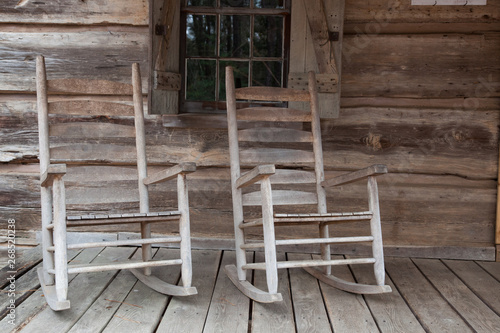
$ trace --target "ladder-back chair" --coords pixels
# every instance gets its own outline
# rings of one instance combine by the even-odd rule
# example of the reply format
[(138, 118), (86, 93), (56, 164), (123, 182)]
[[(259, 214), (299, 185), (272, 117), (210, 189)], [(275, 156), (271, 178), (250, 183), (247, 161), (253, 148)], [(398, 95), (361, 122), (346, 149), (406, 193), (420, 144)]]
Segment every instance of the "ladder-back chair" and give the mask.
[[(268, 87), (251, 87), (235, 88), (233, 68), (226, 67), (226, 93), (232, 192), (236, 255), (236, 265), (225, 266), (226, 272), (235, 285), (247, 296), (259, 302), (273, 302), (283, 300), (278, 290), (278, 269), (302, 267), (319, 280), (343, 290), (355, 293), (377, 293), (390, 292), (391, 288), (384, 284), (385, 276), (381, 227), (376, 176), (387, 172), (385, 165), (373, 165), (367, 168), (325, 180), (324, 174), (321, 133), (318, 105), (317, 82), (313, 71), (308, 74), (308, 90)], [(359, 212), (328, 213), (325, 187), (343, 185), (366, 178), (368, 185), (368, 210)], [(340, 279), (332, 275), (331, 265), (373, 264), (376, 283), (372, 285), (354, 283)], [(277, 247), (284, 245), (306, 245), (317, 244), (321, 249), (321, 258), (298, 261), (277, 261)], [(331, 259), (330, 244), (355, 243), (371, 243), (372, 255), (366, 258)], [(369, 235), (344, 237), (330, 237), (329, 224), (368, 221), (371, 231)], [(297, 226), (312, 225), (319, 226), (319, 237), (296, 239), (276, 239), (275, 227)], [(257, 288), (247, 280), (247, 270), (265, 270), (268, 291)], [(263, 106), (257, 101), (306, 102), (311, 106), (308, 111), (281, 107)], [(311, 204), (313, 212), (303, 214), (276, 212), (276, 208), (285, 209), (291, 205), (302, 207)], [(246, 252), (260, 249), (264, 249), (264, 262), (248, 263)], [(262, 241), (248, 240), (247, 233), (256, 228), (262, 229)], [(237, 99), (245, 101), (247, 107), (237, 109)], [(287, 127), (271, 127), (277, 122), (292, 124)], [(257, 206), (257, 211), (247, 215), (248, 206)], [(285, 148), (289, 145), (300, 146), (299, 150)], [(255, 184), (258, 188), (253, 192), (247, 191)], [(254, 168), (244, 173), (241, 167)], [(308, 186), (312, 191), (307, 192), (300, 189)], [(294, 187), (294, 191), (287, 191), (288, 184)], [(255, 216), (261, 206), (260, 218)], [(245, 124), (243, 129), (238, 128), (239, 124)], [(279, 169), (275, 165), (289, 167)], [(251, 106), (257, 102), (261, 106)]]
[[(139, 67), (136, 63), (132, 65), (132, 84), (128, 84), (103, 80), (90, 80), (74, 78), (47, 80), (45, 62), (42, 56), (36, 58), (36, 79), (39, 137), (39, 157), (40, 163), (43, 267), (38, 270), (38, 276), (46, 299), (50, 307), (56, 311), (70, 308), (68, 297), (68, 274), (103, 271), (107, 270), (128, 269), (141, 281), (158, 292), (171, 295), (184, 296), (197, 294), (196, 288), (191, 286), (192, 277), (189, 210), (186, 174), (195, 171), (196, 167), (194, 163), (183, 163), (149, 176), (147, 168), (142, 87)], [(50, 155), (54, 149), (64, 145), (63, 140), (68, 139), (68, 148), (72, 144), (70, 140), (76, 133), (66, 133), (69, 138), (60, 133), (54, 136), (53, 126), (79, 122), (84, 128), (84, 119), (100, 122), (114, 118), (129, 119), (126, 131), (134, 137), (137, 160), (138, 189), (140, 206), (136, 213), (87, 214), (83, 216), (67, 216), (64, 177), (67, 163), (83, 163), (76, 157), (77, 150), (57, 159)], [(142, 260), (129, 260), (104, 264), (68, 265), (68, 250), (110, 246), (123, 246), (126, 245), (142, 246)], [(113, 224), (140, 225), (141, 239), (67, 244), (67, 229), (72, 227), (112, 225)], [(178, 206), (176, 210), (160, 212), (149, 212), (148, 186), (172, 179), (177, 179)], [(151, 267), (165, 266), (181, 264), (182, 286), (172, 285), (151, 274)], [(153, 260), (151, 245), (161, 243), (178, 243), (180, 247), (180, 258), (168, 260)], [(161, 222), (179, 222), (179, 235), (157, 238), (151, 238), (151, 224)], [(93, 160), (98, 161), (108, 158), (108, 156), (95, 156)], [(99, 141), (92, 137), (88, 138), (92, 144), (99, 145)], [(94, 175), (88, 174), (86, 180), (91, 181)]]

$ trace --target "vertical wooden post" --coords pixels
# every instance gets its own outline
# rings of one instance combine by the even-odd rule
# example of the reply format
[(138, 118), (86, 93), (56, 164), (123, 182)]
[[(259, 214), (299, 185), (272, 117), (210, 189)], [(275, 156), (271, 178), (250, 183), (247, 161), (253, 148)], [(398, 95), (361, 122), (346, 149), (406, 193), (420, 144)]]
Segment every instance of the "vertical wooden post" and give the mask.
[(272, 194), (271, 183), (268, 176), (261, 181), (262, 205), (263, 233), (264, 237), (265, 253), (266, 276), (268, 288), (268, 292), (271, 294), (276, 294), (278, 289), (278, 281), (277, 264), (276, 247), (273, 214)]
[(378, 189), (376, 178), (373, 176), (368, 177), (368, 183), (367, 187), (369, 199), (369, 208), (372, 213), (372, 218), (370, 222), (371, 233), (374, 239), (373, 238), (372, 246), (373, 256), (376, 261), (374, 264), (374, 273), (376, 280), (377, 285), (383, 286), (385, 282), (385, 278), (384, 259), (382, 237), (381, 223), (379, 206)]
[(499, 155), (497, 179), (497, 199), (496, 220), (495, 237), (496, 255), (496, 261), (500, 263), (500, 143), (499, 145)]
[(67, 300), (68, 285), (67, 262), (66, 228), (65, 193), (64, 183), (62, 180), (62, 176), (57, 176), (53, 183), (54, 225), (53, 231), (54, 243), (55, 277), (57, 300), (61, 302)]
[(235, 87), (233, 70), (229, 65), (226, 69), (226, 89), (231, 92), (226, 94), (227, 106), (228, 135), (230, 159), (231, 181), (234, 227), (235, 238), (236, 266), (238, 277), (241, 281), (246, 280), (246, 271), (241, 268), (247, 263), (245, 250), (240, 247), (245, 241), (244, 231), (239, 226), (243, 223), (242, 196), (242, 192), (236, 185), (236, 181), (240, 176), (239, 151), (236, 112), (236, 102), (234, 93)]
[(192, 279), (192, 268), (191, 253), (189, 213), (188, 197), (188, 193), (185, 174), (179, 174), (177, 177), (178, 206), (178, 208), (181, 213), (179, 224), (179, 231), (181, 239), (180, 248), (180, 256), (182, 260), (181, 273), (181, 277), (184, 287), (191, 287)]
[[(134, 63), (132, 66), (133, 99), (135, 115), (134, 119), (135, 125), (137, 161), (139, 195), (140, 199), (140, 213), (149, 213), (149, 200), (147, 187), (144, 183), (144, 180), (147, 176), (147, 170), (146, 149), (145, 138), (144, 117), (142, 91), (142, 86), (139, 63)], [(151, 244), (142, 244), (142, 257), (143, 261), (149, 261), (152, 257)], [(151, 224), (142, 222), (141, 225), (141, 238), (151, 238)], [(152, 270), (148, 267), (144, 269), (145, 275), (150, 275)]]
[[(40, 175), (44, 174), (47, 170), (50, 162), (48, 134), (49, 133), (48, 114), (47, 85), (45, 64), (44, 57), (40, 55), (36, 57), (36, 76), (37, 98), (38, 125), (39, 139), (39, 149)], [(47, 228), (52, 222), (52, 190), (48, 187), (41, 187), (41, 194), (42, 242), (43, 270), (43, 274), (45, 285), (54, 285), (54, 276), (46, 271), (54, 268), (54, 258), (52, 253), (47, 248), (53, 244), (52, 231)]]

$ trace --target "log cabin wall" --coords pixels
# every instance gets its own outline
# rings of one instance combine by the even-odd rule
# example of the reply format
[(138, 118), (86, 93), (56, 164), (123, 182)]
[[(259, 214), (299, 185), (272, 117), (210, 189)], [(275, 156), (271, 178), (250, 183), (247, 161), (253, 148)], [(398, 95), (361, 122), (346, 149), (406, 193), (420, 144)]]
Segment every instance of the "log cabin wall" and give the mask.
[[(411, 6), (409, 1), (375, 0), (346, 0), (343, 41), (341, 106), (338, 118), (322, 120), (326, 176), (376, 163), (387, 164), (390, 173), (379, 179), (384, 242), (390, 254), (461, 258), (494, 259), (498, 161), (498, 137), (500, 102), (500, 3), (489, 0), (487, 6)], [(37, 162), (38, 148), (35, 91), (35, 55), (45, 55), (49, 78), (76, 75), (117, 79), (125, 82), (130, 79), (130, 62), (140, 62), (146, 94), (149, 72), (148, 0), (112, 0), (71, 2), (62, 0), (44, 4), (27, 0), (17, 7), (11, 1), (0, 4), (0, 199), (1, 230), (7, 228), (7, 219), (15, 218), (18, 232), (38, 230), (40, 225), (39, 179)], [(200, 169), (189, 178), (192, 228), (193, 237), (231, 239), (233, 234), (227, 136), (224, 117), (217, 115), (211, 117), (150, 115), (147, 119), (148, 158), (152, 168), (184, 161), (195, 161)], [(77, 164), (69, 166), (66, 181), (70, 214), (104, 210), (135, 210), (139, 203), (135, 188), (134, 149), (129, 140), (108, 140), (105, 130), (96, 128), (96, 136), (105, 144), (98, 153), (109, 158), (93, 164)], [(340, 189), (328, 204), (351, 208), (365, 199), (365, 188), (362, 184)], [(154, 187), (151, 200), (153, 209), (176, 204), (174, 184)], [(91, 148), (84, 142), (59, 147), (56, 153), (63, 157), (77, 149), (84, 152)], [(84, 182), (81, 175), (90, 170), (96, 177), (89, 182)], [(338, 232), (349, 233), (353, 229), (338, 225)], [(168, 228), (156, 231), (168, 234)], [(109, 227), (108, 232), (119, 231)]]

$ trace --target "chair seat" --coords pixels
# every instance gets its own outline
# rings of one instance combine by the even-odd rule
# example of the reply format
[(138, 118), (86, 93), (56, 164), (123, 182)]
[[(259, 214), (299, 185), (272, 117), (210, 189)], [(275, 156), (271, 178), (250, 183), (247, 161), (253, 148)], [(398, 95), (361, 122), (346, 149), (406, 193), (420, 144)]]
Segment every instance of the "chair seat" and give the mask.
[(149, 222), (149, 223), (169, 221), (173, 220), (177, 220), (181, 217), (181, 212), (176, 210), (177, 211), (170, 211), (147, 213), (137, 213), (115, 214), (111, 214), (107, 215), (103, 214), (75, 216), (67, 216), (67, 226), (70, 227), (85, 226), (114, 224), (133, 223)]
[[(370, 220), (374, 214), (369, 211), (364, 211), (362, 212), (331, 213), (325, 213), (321, 214), (317, 213), (303, 214), (283, 214), (277, 213), (273, 215), (275, 226), (280, 224), (285, 225), (290, 223), (293, 224), (309, 224), (332, 223), (337, 223), (357, 221)], [(258, 219), (246, 220), (240, 225), (240, 228), (263, 226), (262, 218)]]

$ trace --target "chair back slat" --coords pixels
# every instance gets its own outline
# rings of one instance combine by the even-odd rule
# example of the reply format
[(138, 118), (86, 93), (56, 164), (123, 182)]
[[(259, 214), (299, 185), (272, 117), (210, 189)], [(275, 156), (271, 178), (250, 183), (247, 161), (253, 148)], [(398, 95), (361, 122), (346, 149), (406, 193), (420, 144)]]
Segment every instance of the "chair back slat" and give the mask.
[(311, 113), (307, 111), (293, 109), (289, 108), (271, 107), (253, 107), (249, 108), (239, 109), (236, 112), (236, 116), (238, 120), (251, 121), (264, 121), (273, 122), (277, 121), (284, 122), (311, 122)]
[(246, 87), (244, 88), (239, 88), (235, 90), (235, 95), (237, 99), (247, 100), (264, 101), (310, 101), (310, 96), (308, 92), (304, 90), (286, 88), (272, 87)]
[(48, 109), (49, 114), (65, 114), (70, 115), (93, 116), (134, 116), (134, 106), (120, 103), (107, 102), (103, 101), (83, 100), (78, 101), (70, 100), (68, 101), (63, 101), (49, 102)]
[(256, 148), (254, 149), (246, 149), (240, 151), (240, 161), (243, 166), (250, 166), (264, 164), (271, 164), (293, 166), (300, 166), (309, 165), (314, 162), (314, 152), (290, 149), (270, 148)]
[(71, 78), (67, 78), (65, 79), (55, 79), (47, 81), (48, 93), (84, 95), (132, 95), (132, 85), (113, 81), (103, 80), (94, 80)]
[[(314, 205), (318, 203), (316, 193), (310, 192), (301, 191), (279, 190), (273, 190), (272, 195), (273, 205), (305, 205), (309, 204)], [(259, 191), (247, 193), (242, 195), (243, 202), (243, 206), (260, 206), (262, 203), (261, 192)]]

